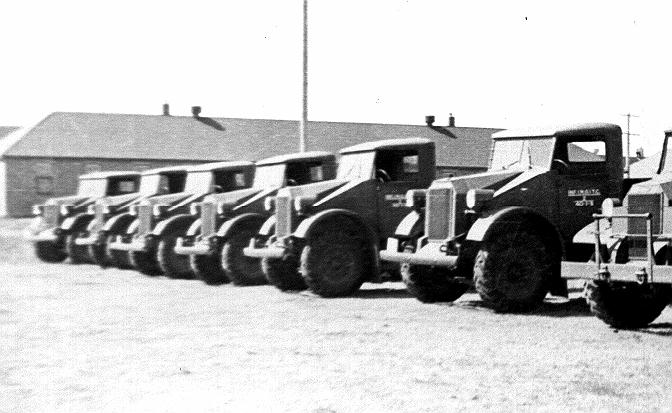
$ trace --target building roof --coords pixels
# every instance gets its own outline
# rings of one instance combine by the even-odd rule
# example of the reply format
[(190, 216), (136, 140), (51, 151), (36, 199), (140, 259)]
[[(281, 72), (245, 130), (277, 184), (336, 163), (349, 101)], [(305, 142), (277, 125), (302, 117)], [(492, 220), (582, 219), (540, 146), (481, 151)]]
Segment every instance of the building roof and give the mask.
[(571, 135), (575, 133), (585, 134), (586, 133), (592, 131), (598, 132), (605, 129), (613, 130), (612, 131), (620, 134), (621, 130), (618, 125), (606, 123), (580, 123), (576, 124), (555, 126), (539, 127), (519, 129), (511, 129), (498, 132), (492, 135), (493, 139), (519, 138), (524, 137), (541, 137), (561, 135)]
[(1, 139), (13, 132), (19, 129), (19, 127), (9, 126), (0, 126), (0, 139)]
[(112, 177), (124, 177), (128, 176), (131, 177), (140, 176), (140, 172), (134, 171), (99, 171), (97, 172), (93, 172), (85, 174), (79, 176), (79, 179), (104, 179)]
[[(285, 153), (296, 152), (298, 147), (299, 121), (281, 120), (149, 115), (55, 112), (45, 118), (24, 133), (21, 139), (5, 151), (3, 157), (101, 158), (118, 159), (193, 161), (198, 160), (207, 161), (244, 159), (253, 161)], [(307, 149), (336, 153), (342, 148), (368, 141), (394, 138), (423, 137), (436, 141), (437, 164), (443, 166), (486, 167), (492, 133), (500, 129), (486, 128), (332, 122), (310, 121), (307, 126)]]
[(649, 178), (657, 174), (661, 159), (662, 151), (655, 154), (631, 164), (630, 169), (629, 177), (638, 179)]

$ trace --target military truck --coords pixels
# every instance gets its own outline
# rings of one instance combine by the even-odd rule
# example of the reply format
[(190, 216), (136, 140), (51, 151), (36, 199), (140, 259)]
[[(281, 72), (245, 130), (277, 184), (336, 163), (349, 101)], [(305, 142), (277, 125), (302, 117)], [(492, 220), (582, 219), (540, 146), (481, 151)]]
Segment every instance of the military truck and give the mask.
[(97, 200), (93, 205), (89, 205), (87, 213), (94, 218), (81, 236), (75, 239), (75, 244), (86, 247), (93, 262), (103, 267), (112, 266), (119, 268), (131, 268), (130, 258), (127, 252), (109, 249), (109, 244), (115, 240), (117, 236), (125, 233), (128, 227), (135, 218), (130, 212), (130, 207), (137, 204), (143, 200), (153, 196), (171, 194), (183, 192), (185, 184), (188, 166), (172, 166), (147, 170), (142, 172), (138, 192), (129, 194), (105, 197)]
[(349, 295), (355, 291), (366, 281), (378, 282), (382, 280), (381, 274), (390, 269), (379, 265), (378, 254), (381, 243), (393, 233), (398, 223), (409, 211), (404, 202), (406, 191), (411, 188), (427, 186), (435, 177), (435, 147), (432, 141), (420, 138), (404, 138), (365, 143), (341, 150), (336, 180), (280, 189), (274, 200), (275, 214), (264, 223), (259, 233), (243, 251), (246, 256), (262, 259), (262, 267), (268, 280), (281, 290), (309, 289), (320, 296), (329, 297)]
[(75, 240), (79, 232), (87, 227), (93, 216), (86, 213), (88, 206), (102, 197), (137, 193), (140, 176), (139, 172), (127, 171), (106, 171), (81, 175), (78, 180), (78, 189), (76, 195), (48, 199), (44, 205), (33, 205), (33, 212), (34, 218), (27, 231), (29, 241), (33, 243), (37, 257), (44, 262), (63, 262), (69, 255), (71, 262), (76, 263), (88, 261), (88, 254), (75, 244)]
[(157, 275), (164, 274), (173, 278), (193, 278), (187, 256), (175, 254), (174, 249), (177, 238), (183, 236), (196, 218), (189, 213), (191, 204), (202, 201), (208, 194), (232, 191), (251, 187), (254, 173), (254, 164), (247, 161), (210, 163), (188, 167), (184, 192), (151, 197), (130, 208), (130, 212), (136, 218), (129, 226), (125, 234), (118, 236), (110, 246), (112, 250), (128, 251), (133, 267), (147, 275)]
[(209, 284), (219, 284), (231, 281), (236, 285), (257, 285), (267, 283), (258, 260), (245, 257), (241, 252), (271, 213), (263, 208), (266, 199), (275, 195), (280, 187), (302, 185), (335, 178), (335, 156), (327, 152), (306, 152), (278, 156), (256, 162), (254, 182), (251, 188), (211, 195), (205, 198), (203, 202), (192, 204), (192, 214), (199, 218), (192, 224), (185, 237), (178, 238), (174, 253), (190, 255), (191, 267), (197, 277)]
[(572, 242), (573, 236), (592, 221), (603, 199), (620, 197), (634, 181), (624, 179), (620, 126), (608, 124), (583, 124), (565, 127), (516, 131), (503, 131), (494, 134), (489, 169), (484, 173), (434, 181), (427, 190), (412, 190), (407, 193), (407, 204), (414, 209), (400, 224), (380, 255), (382, 260), (401, 264), (402, 277), (409, 291), (423, 302), (452, 301), (459, 297), (473, 284), (483, 300), (497, 311), (526, 311), (538, 305), (549, 291), (557, 295), (567, 295), (566, 281), (561, 278), (561, 260), (587, 263), (595, 250), (590, 245)]
[(591, 244), (594, 248), (594, 260), (590, 264), (563, 262), (563, 273), (566, 278), (581, 278), (587, 281), (584, 293), (592, 311), (599, 319), (616, 328), (639, 328), (647, 325), (656, 319), (672, 299), (672, 139), (672, 131), (666, 131), (662, 153), (657, 174), (650, 180), (633, 185), (622, 200), (609, 198), (602, 201), (602, 213), (594, 215), (595, 221), (574, 236), (574, 242)]

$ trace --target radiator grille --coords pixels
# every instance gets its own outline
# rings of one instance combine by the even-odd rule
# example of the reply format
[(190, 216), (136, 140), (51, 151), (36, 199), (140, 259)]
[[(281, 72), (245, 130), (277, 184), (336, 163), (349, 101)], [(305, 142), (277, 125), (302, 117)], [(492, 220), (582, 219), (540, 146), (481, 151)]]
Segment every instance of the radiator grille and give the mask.
[(292, 231), (292, 202), (291, 197), (281, 196), (276, 196), (276, 236), (281, 237), (290, 235)]
[(138, 205), (138, 219), (139, 223), (138, 230), (138, 235), (142, 236), (146, 235), (150, 233), (152, 229), (152, 223), (153, 219), (152, 212), (152, 205)]
[(54, 227), (58, 225), (59, 216), (60, 208), (58, 205), (44, 205), (42, 216), (45, 223), (50, 227)]
[(431, 188), (427, 191), (426, 208), (426, 234), (430, 240), (443, 240), (450, 236), (451, 224), (453, 220), (453, 212), (454, 208), (453, 201), (453, 192), (452, 188)]
[[(647, 213), (652, 213), (652, 234), (659, 234), (662, 232), (660, 227), (661, 223), (662, 205), (662, 194), (634, 194), (628, 196), (628, 213), (632, 214)], [(628, 234), (646, 235), (646, 219), (628, 219)]]
[(206, 236), (213, 234), (216, 230), (216, 204), (208, 202), (203, 202), (205, 203), (201, 203), (201, 235)]
[(104, 210), (104, 206), (100, 204), (96, 204), (95, 206), (94, 227), (91, 229), (96, 233), (102, 230), (105, 219), (105, 215), (103, 211)]

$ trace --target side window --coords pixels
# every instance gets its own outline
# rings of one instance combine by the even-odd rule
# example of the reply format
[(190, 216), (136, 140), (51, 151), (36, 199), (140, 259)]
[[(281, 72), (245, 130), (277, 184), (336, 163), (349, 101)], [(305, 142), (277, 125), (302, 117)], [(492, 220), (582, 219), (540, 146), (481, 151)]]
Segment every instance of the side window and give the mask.
[(119, 195), (137, 192), (137, 181), (132, 179), (120, 179), (111, 181), (110, 184), (109, 191), (110, 195)]
[(37, 194), (44, 195), (51, 195), (53, 192), (53, 178), (46, 176), (39, 176), (35, 178), (35, 189)]
[(322, 164), (314, 163), (305, 163), (302, 162), (298, 163), (291, 163), (287, 164), (286, 171), (287, 185), (289, 186), (302, 185), (314, 182), (318, 182), (324, 180), (324, 172)]
[(383, 150), (378, 152), (376, 156), (375, 167), (376, 178), (381, 181), (413, 181), (418, 179), (419, 172), (418, 153), (414, 150), (389, 150), (387, 151)]
[(166, 193), (176, 193), (183, 192), (184, 190), (186, 179), (186, 173), (177, 173), (175, 174), (171, 174), (165, 175), (161, 177), (162, 181), (160, 185), (163, 191), (164, 183), (165, 181)]
[(553, 167), (561, 173), (580, 174), (606, 172), (606, 142), (601, 140), (586, 138), (584, 139), (578, 139), (558, 145), (553, 161)]
[[(243, 187), (246, 185), (244, 172), (240, 171), (215, 171), (214, 176), (214, 185), (219, 188), (221, 188), (221, 191), (226, 191)], [(218, 188), (217, 191), (220, 191)]]

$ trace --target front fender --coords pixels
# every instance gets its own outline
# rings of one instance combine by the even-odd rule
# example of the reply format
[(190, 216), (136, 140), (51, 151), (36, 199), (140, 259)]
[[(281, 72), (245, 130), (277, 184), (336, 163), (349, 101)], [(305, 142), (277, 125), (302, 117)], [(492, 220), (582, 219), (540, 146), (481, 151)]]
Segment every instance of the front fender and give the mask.
[(82, 213), (75, 216), (67, 218), (61, 225), (60, 228), (63, 232), (69, 232), (82, 231), (86, 229), (89, 224), (94, 218), (94, 216), (89, 214)]
[(162, 236), (168, 233), (176, 230), (180, 230), (184, 232), (188, 229), (195, 219), (192, 215), (186, 214), (180, 214), (166, 219), (159, 222), (154, 228), (151, 235), (158, 237)]
[(275, 231), (276, 219), (275, 215), (271, 215), (263, 224), (260, 229), (258, 233), (260, 236), (269, 237), (273, 235)]
[(470, 241), (482, 242), (482, 241), (486, 240), (492, 229), (495, 223), (499, 224), (505, 222), (507, 217), (512, 217), (516, 215), (537, 214), (532, 210), (525, 207), (508, 207), (500, 210), (494, 211), (486, 216), (478, 218), (472, 225), (467, 234), (466, 239)]
[(138, 218), (134, 219), (128, 227), (126, 231), (126, 234), (130, 235), (134, 234), (137, 230), (139, 226), (140, 222)]
[(102, 230), (105, 232), (121, 234), (127, 228), (128, 228), (135, 219), (136, 218), (128, 213), (121, 213), (123, 214), (116, 215), (108, 219), (104, 224)]
[(202, 222), (200, 218), (198, 218), (190, 225), (186, 233), (186, 236), (191, 237), (195, 237), (200, 233), (201, 227), (201, 222)]
[(256, 224), (257, 227), (261, 227), (265, 224), (263, 215), (256, 213), (247, 213), (235, 217), (224, 222), (219, 229), (217, 233), (218, 237), (225, 239), (230, 237), (230, 236), (241, 228), (241, 226), (249, 223)]
[(400, 222), (395, 231), (395, 237), (400, 238), (413, 238), (422, 234), (424, 221), (424, 216), (420, 214), (416, 211), (412, 211)]

